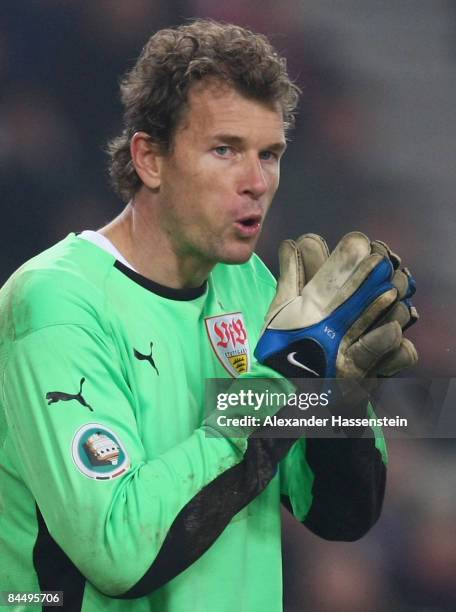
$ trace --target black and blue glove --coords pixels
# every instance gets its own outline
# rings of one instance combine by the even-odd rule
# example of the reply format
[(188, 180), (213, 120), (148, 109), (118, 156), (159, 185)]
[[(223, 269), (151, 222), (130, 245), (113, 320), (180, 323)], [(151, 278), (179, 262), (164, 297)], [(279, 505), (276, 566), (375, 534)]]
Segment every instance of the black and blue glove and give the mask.
[(296, 241), (286, 240), (279, 249), (280, 273), (276, 295), (267, 313), (264, 331), (255, 350), (256, 359), (289, 378), (317, 377), (326, 378), (374, 378), (380, 376), (391, 376), (414, 365), (418, 357), (414, 345), (402, 335), (403, 330), (419, 318), (410, 300), (415, 290), (415, 282), (406, 268), (400, 268), (400, 259), (383, 242), (370, 240), (361, 232), (353, 232), (343, 237), (331, 255), (323, 238), (312, 234), (303, 235)]

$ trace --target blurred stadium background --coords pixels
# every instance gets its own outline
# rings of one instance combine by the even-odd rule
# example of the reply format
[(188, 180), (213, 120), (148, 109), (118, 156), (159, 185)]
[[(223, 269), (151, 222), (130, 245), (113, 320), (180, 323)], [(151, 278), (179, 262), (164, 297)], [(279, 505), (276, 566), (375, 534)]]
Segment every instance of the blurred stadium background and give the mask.
[[(121, 74), (130, 67), (148, 36), (157, 29), (197, 16), (234, 22), (268, 34), (277, 48), (288, 58), (290, 72), (304, 90), (297, 125), (283, 166), (281, 187), (258, 250), (275, 273), (278, 240), (310, 231), (324, 235), (332, 248), (344, 232), (357, 229), (387, 242), (400, 253), (419, 281), (416, 300), (422, 323), (410, 331), (422, 358), (417, 375), (429, 377), (452, 377), (456, 366), (455, 300), (456, 220), (454, 197), (456, 190), (455, 154), (456, 130), (456, 4), (451, 0), (232, 0), (225, 2), (210, 0), (3, 0), (0, 5), (0, 189), (2, 238), (0, 264), (1, 283), (25, 260), (73, 231), (98, 228), (123, 207), (109, 189), (106, 178), (105, 142), (120, 131), (121, 117), (117, 83)], [(362, 541), (350, 544), (326, 543), (305, 532), (289, 515), (284, 515), (285, 608), (287, 612), (450, 612), (456, 611), (456, 443), (452, 440), (397, 440), (390, 442), (390, 472), (384, 513), (377, 526)]]

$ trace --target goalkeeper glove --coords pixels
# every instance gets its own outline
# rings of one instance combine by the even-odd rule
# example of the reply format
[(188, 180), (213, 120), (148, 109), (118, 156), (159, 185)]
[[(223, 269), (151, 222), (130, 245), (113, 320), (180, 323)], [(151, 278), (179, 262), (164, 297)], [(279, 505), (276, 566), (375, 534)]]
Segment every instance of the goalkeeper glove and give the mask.
[(295, 242), (289, 240), (282, 243), (279, 252), (280, 276), (276, 295), (266, 316), (265, 330), (255, 350), (255, 357), (261, 362), (290, 378), (306, 377), (355, 378), (390, 376), (417, 363), (417, 354), (414, 345), (402, 336), (402, 330), (416, 320), (417, 313), (408, 301), (414, 291), (414, 281), (406, 270), (399, 270), (400, 260), (384, 243), (377, 241), (372, 242), (360, 232), (353, 232), (343, 237), (330, 256), (324, 239), (314, 235), (304, 235)]

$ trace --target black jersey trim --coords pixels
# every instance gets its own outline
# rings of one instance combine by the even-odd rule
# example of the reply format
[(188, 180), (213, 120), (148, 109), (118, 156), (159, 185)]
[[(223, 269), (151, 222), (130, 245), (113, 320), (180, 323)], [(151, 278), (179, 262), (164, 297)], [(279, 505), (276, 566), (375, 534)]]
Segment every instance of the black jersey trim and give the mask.
[[(42, 515), (37, 505), (36, 511), (38, 526), (38, 531), (33, 553), (33, 563), (41, 591), (63, 591), (63, 608), (64, 612), (80, 612), (82, 608), (86, 579), (50, 535)], [(43, 606), (42, 610), (54, 611), (56, 607)]]
[(182, 301), (189, 301), (200, 297), (205, 293), (207, 286), (207, 280), (201, 286), (194, 288), (190, 288), (178, 289), (167, 287), (153, 281), (133, 270), (116, 259), (114, 266), (117, 269), (133, 281), (148, 290), (160, 296), (171, 300)]
[[(386, 470), (381, 453), (376, 447), (374, 439), (329, 439), (307, 438), (306, 443), (306, 459), (314, 474), (312, 506), (302, 523), (315, 534), (327, 540), (336, 541), (354, 541), (362, 537), (377, 521), (381, 513), (385, 490)], [(293, 514), (290, 499), (284, 494), (281, 502)]]
[(140, 580), (127, 592), (115, 597), (122, 599), (138, 598), (149, 594), (173, 579), (201, 557), (221, 534), (234, 516), (263, 491), (275, 475), (280, 462), (296, 440), (284, 439), (268, 439), (250, 438), (242, 461), (224, 472), (201, 490), (181, 511), (174, 521), (155, 560)]

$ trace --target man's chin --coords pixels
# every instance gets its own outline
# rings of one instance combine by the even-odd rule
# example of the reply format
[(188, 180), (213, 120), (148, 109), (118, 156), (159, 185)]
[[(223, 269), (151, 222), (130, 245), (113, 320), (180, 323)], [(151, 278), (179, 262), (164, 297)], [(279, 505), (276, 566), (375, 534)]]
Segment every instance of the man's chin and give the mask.
[(249, 249), (245, 249), (240, 252), (231, 254), (226, 254), (220, 259), (220, 263), (223, 263), (227, 265), (239, 265), (247, 262), (251, 257), (253, 253), (253, 248)]
[(251, 258), (257, 243), (257, 237), (253, 238), (240, 240), (225, 241), (225, 243), (220, 244), (215, 255), (218, 263), (223, 263), (229, 265), (237, 265), (245, 263)]

